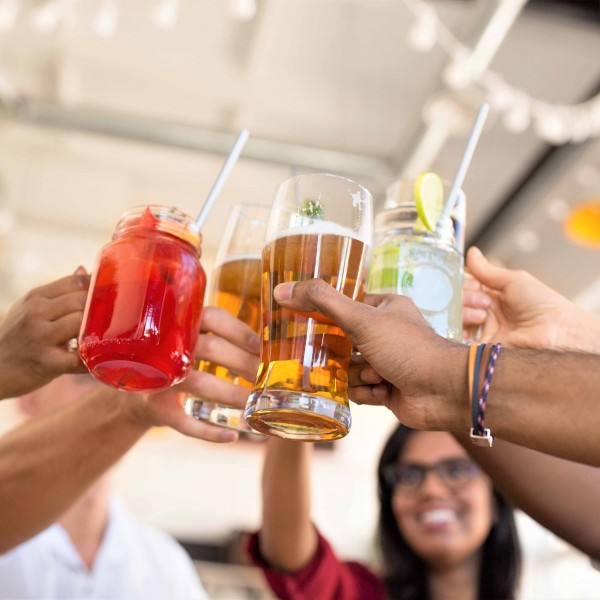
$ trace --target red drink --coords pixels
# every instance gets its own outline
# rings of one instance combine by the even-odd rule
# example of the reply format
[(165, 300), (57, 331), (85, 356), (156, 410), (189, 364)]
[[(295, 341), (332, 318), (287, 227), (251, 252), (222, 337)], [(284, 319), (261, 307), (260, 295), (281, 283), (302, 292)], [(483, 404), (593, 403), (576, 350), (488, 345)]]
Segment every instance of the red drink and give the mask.
[(198, 337), (206, 280), (200, 261), (200, 236), (190, 218), (175, 209), (154, 206), (130, 211), (118, 223), (112, 242), (102, 249), (92, 279), (79, 339), (79, 352), (90, 372), (102, 382), (126, 391), (146, 391), (164, 389), (183, 380), (193, 363), (195, 345)]

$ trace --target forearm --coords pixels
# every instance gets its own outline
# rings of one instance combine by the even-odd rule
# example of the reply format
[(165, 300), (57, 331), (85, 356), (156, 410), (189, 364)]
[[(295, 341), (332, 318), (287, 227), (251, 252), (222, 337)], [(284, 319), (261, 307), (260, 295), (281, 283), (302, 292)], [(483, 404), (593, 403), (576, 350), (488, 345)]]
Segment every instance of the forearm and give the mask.
[[(505, 348), (500, 353), (491, 382), (485, 416), (485, 427), (490, 428), (493, 436), (543, 453), (594, 466), (600, 466), (600, 411), (597, 406), (600, 399), (600, 355), (572, 352)], [(467, 395), (465, 349), (457, 356), (446, 349), (430, 363), (435, 365), (428, 370), (436, 393), (431, 404), (418, 407), (426, 429), (468, 432), (471, 425), (470, 410)], [(419, 421), (415, 419), (416, 427), (420, 427)]]
[(137, 399), (122, 393), (101, 388), (75, 404), (58, 413), (29, 422), (0, 439), (0, 553), (5, 552), (51, 525), (95, 479), (111, 466), (143, 435), (149, 426), (135, 412)]
[(268, 440), (268, 444), (263, 473), (263, 523), (260, 535), (260, 548), (263, 558), (273, 567), (288, 571), (295, 571), (305, 566), (315, 553), (317, 545), (317, 535), (311, 520), (310, 489), (310, 456), (312, 452), (312, 445), (306, 443), (283, 440), (273, 438)]
[(489, 394), (485, 423), (496, 437), (549, 454), (591, 465), (600, 466), (600, 412), (597, 407), (600, 396), (600, 356), (576, 353), (508, 349), (502, 351), (497, 363)]
[(590, 352), (600, 354), (600, 316), (595, 315), (572, 304), (572, 309), (569, 311), (565, 326), (561, 330), (559, 342), (560, 347), (575, 349), (586, 352)]
[(518, 508), (522, 510), (543, 526), (593, 558), (600, 559), (600, 524), (597, 519), (598, 505), (600, 501), (600, 472), (597, 468), (572, 462), (544, 454), (500, 440), (495, 440), (493, 448), (474, 447), (467, 434), (455, 434), (456, 438), (491, 478), (498, 489)]

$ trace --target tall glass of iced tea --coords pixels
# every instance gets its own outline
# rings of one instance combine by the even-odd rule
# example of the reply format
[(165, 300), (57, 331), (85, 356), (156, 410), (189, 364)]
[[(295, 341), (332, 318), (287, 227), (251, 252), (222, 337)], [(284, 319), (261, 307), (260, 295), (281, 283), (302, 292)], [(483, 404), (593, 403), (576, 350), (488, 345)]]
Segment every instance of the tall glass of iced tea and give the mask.
[(372, 221), (372, 198), (368, 191), (354, 182), (338, 176), (323, 174), (307, 174), (288, 179), (278, 187), (273, 203), (262, 258), (262, 339), (261, 362), (256, 382), (248, 401), (245, 413), (248, 424), (254, 429), (267, 434), (298, 440), (333, 440), (348, 434), (351, 422), (347, 390), (347, 373), (352, 345), (341, 329), (320, 314), (304, 314), (281, 307), (273, 298), (273, 290), (278, 283), (319, 278), (351, 298), (361, 301), (365, 287), (367, 249), (371, 239)]
[[(262, 276), (261, 257), (270, 210), (267, 206), (244, 204), (237, 204), (233, 209), (228, 220), (223, 237), (219, 246), (211, 280), (211, 304), (223, 308), (259, 333), (261, 316), (261, 280)], [(250, 430), (244, 419), (243, 410), (215, 403), (193, 396), (186, 396), (184, 403), (185, 412), (200, 420), (242, 431)], [(253, 384), (222, 366), (208, 361), (200, 361), (199, 370), (215, 375), (222, 379), (251, 389)]]
[(151, 391), (165, 389), (183, 380), (193, 364), (195, 345), (198, 337), (206, 280), (200, 261), (201, 236), (193, 219), (174, 208), (159, 206), (136, 207), (124, 214), (116, 226), (112, 241), (100, 251), (93, 273), (78, 342), (79, 354), (94, 377), (110, 386), (129, 391)]

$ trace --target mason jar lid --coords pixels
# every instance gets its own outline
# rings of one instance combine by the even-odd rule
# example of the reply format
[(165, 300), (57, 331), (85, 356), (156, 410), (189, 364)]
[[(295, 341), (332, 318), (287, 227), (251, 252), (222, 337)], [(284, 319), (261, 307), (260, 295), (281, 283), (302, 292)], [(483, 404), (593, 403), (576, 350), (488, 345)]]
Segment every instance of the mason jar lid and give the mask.
[(455, 246), (455, 232), (452, 218), (449, 216), (442, 225), (431, 231), (426, 228), (420, 220), (414, 203), (406, 203), (379, 212), (375, 218), (375, 230), (378, 236), (389, 236), (408, 232), (415, 235), (439, 239), (450, 245)]
[(164, 232), (174, 236), (192, 245), (199, 252), (201, 248), (202, 236), (198, 226), (190, 216), (176, 208), (157, 205), (147, 205), (134, 207), (125, 212), (117, 223), (113, 237), (118, 237), (133, 229), (139, 229)]

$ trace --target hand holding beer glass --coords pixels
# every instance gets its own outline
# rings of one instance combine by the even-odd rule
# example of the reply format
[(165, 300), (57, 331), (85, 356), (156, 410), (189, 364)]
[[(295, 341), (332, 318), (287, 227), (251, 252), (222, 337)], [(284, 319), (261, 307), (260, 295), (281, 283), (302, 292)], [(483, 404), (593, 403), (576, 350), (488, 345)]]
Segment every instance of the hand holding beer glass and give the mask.
[[(270, 211), (268, 206), (238, 204), (234, 207), (227, 223), (224, 235), (218, 249), (211, 284), (211, 304), (224, 309), (251, 327), (254, 331), (259, 332), (261, 315), (260, 308), (261, 280), (261, 253), (264, 245), (265, 233)], [(250, 431), (243, 417), (243, 410), (213, 403), (193, 396), (186, 396), (184, 404), (185, 412), (197, 419), (241, 431)], [(200, 361), (199, 370), (215, 375), (219, 378), (251, 389), (253, 384), (222, 366), (206, 361)]]
[(354, 182), (338, 176), (322, 174), (308, 174), (287, 179), (277, 189), (272, 207), (262, 258), (262, 337), (261, 362), (255, 386), (249, 398), (245, 413), (248, 424), (261, 433), (297, 440), (333, 440), (345, 436), (350, 429), (351, 421), (347, 390), (348, 385), (347, 370), (353, 345), (344, 332), (319, 313), (304, 314), (280, 307), (273, 297), (273, 290), (279, 283), (319, 278), (354, 300), (362, 300), (365, 288), (367, 250), (372, 235), (372, 198), (368, 191)]

